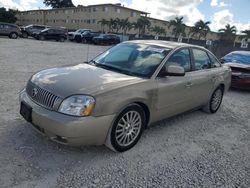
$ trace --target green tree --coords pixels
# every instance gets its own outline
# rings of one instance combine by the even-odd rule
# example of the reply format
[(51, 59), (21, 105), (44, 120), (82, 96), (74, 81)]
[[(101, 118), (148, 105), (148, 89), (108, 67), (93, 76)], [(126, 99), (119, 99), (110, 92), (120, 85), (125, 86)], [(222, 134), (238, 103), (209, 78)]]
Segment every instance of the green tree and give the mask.
[(151, 28), (151, 31), (157, 35), (166, 35), (166, 31), (163, 27), (157, 26), (155, 26)]
[(75, 7), (73, 3), (72, 4), (72, 0), (44, 0), (43, 4), (44, 3), (46, 6), (51, 6), (53, 8), (60, 8), (71, 7)]
[(100, 24), (101, 24), (103, 34), (105, 31), (105, 26), (108, 26), (109, 25), (109, 21), (105, 19), (103, 19), (97, 22)]
[(170, 19), (169, 28), (172, 26), (173, 28), (172, 33), (174, 36), (174, 38), (178, 38), (176, 37), (180, 35), (184, 36), (186, 35), (185, 33), (185, 29), (186, 27), (184, 23), (183, 22), (183, 17), (176, 17), (175, 19), (171, 20)]
[(1, 7), (0, 10), (0, 22), (3, 22), (14, 23), (18, 20), (17, 19), (15, 16), (15, 15), (17, 12), (16, 10), (12, 10), (12, 9), (7, 10), (3, 7)]
[(194, 26), (194, 28), (193, 26), (191, 30), (190, 34), (191, 32), (191, 37), (195, 36), (196, 35), (197, 35), (199, 40), (200, 40), (202, 36), (205, 40), (207, 35), (210, 30), (209, 24), (211, 24), (211, 22), (209, 21), (205, 22), (202, 20), (200, 20), (196, 22)]
[(120, 29), (122, 29), (124, 34), (125, 34), (133, 28), (133, 25), (130, 21), (129, 23), (129, 18), (125, 18), (127, 19), (121, 19), (119, 24), (120, 26), (119, 25)]
[(139, 18), (138, 18), (137, 22), (133, 23), (135, 29), (139, 29), (138, 30), (139, 37), (141, 35), (144, 35), (146, 31), (146, 29), (149, 29), (151, 25), (151, 24), (150, 20), (146, 17), (141, 17)]
[(244, 35), (240, 36), (240, 39), (245, 39), (246, 41), (250, 39), (250, 30), (245, 30), (240, 32)]
[(225, 40), (234, 41), (236, 36), (236, 31), (237, 31), (235, 26), (230, 26), (232, 25), (228, 24), (224, 27), (226, 28), (219, 29), (220, 35), (221, 33), (221, 39)]

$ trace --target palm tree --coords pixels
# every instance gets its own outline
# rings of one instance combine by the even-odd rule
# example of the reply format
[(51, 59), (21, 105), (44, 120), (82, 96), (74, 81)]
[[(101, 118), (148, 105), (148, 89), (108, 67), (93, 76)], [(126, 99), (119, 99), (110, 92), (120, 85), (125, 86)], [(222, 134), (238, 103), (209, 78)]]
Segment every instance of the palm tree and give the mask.
[(103, 19), (97, 22), (100, 24), (101, 24), (103, 34), (105, 31), (105, 26), (108, 25), (109, 25), (109, 21), (105, 19)]
[(198, 38), (200, 41), (201, 37), (204, 37), (205, 40), (208, 33), (210, 30), (209, 24), (211, 24), (211, 22), (209, 21), (205, 22), (201, 20), (200, 20), (196, 22), (194, 26), (194, 28), (193, 26), (190, 32), (192, 38), (194, 35), (198, 35)]
[(125, 18), (127, 19), (121, 19), (119, 24), (120, 28), (121, 29), (122, 29), (124, 34), (128, 33), (126, 32), (132, 29), (133, 27), (132, 23), (130, 21), (129, 23), (129, 18)]
[(151, 31), (155, 33), (157, 35), (166, 35), (166, 31), (163, 27), (157, 26), (155, 26), (151, 28)]
[(245, 30), (240, 32), (244, 34), (245, 35), (240, 36), (240, 39), (245, 39), (247, 42), (250, 38), (250, 30)]
[(172, 26), (173, 26), (172, 34), (174, 35), (174, 38), (177, 38), (178, 35), (183, 35), (183, 36), (187, 35), (185, 33), (185, 27), (186, 27), (184, 23), (183, 22), (183, 17), (176, 17), (175, 19), (171, 20), (170, 19), (169, 28)]
[(219, 29), (219, 31), (221, 34), (221, 39), (228, 40), (233, 40), (234, 42), (236, 35), (236, 31), (237, 31), (235, 26), (230, 26), (232, 25), (228, 24), (224, 27), (226, 28)]
[(149, 29), (151, 24), (150, 20), (146, 17), (141, 17), (139, 18), (138, 18), (137, 22), (133, 23), (135, 29), (138, 29), (138, 34), (140, 35), (144, 35), (147, 28), (148, 29)]
[(108, 21), (108, 24), (109, 32), (113, 32), (113, 30), (117, 29), (117, 20), (112, 18)]

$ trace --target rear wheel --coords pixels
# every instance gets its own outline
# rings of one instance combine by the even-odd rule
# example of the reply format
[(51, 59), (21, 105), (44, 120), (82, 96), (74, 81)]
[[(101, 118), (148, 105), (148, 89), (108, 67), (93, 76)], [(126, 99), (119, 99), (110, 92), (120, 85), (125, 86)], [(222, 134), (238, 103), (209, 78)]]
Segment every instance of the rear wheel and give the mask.
[(23, 38), (28, 38), (28, 33), (27, 32), (23, 32), (22, 35)]
[(213, 93), (208, 103), (202, 108), (203, 110), (204, 111), (208, 113), (216, 113), (218, 110), (221, 104), (223, 97), (224, 90), (223, 87), (218, 87)]
[(45, 37), (42, 35), (40, 35), (39, 38), (39, 40), (43, 40), (41, 41), (45, 40)]
[(143, 110), (140, 106), (136, 104), (133, 104), (124, 109), (116, 119), (111, 130), (110, 137), (110, 141), (113, 148), (117, 151), (122, 152), (128, 150), (134, 146), (137, 143), (140, 138), (145, 126), (145, 114)]
[(18, 34), (14, 32), (13, 32), (9, 34), (9, 38), (13, 39), (17, 39), (18, 38)]
[(65, 40), (65, 38), (64, 37), (60, 37), (59, 41), (62, 42), (66, 41)]

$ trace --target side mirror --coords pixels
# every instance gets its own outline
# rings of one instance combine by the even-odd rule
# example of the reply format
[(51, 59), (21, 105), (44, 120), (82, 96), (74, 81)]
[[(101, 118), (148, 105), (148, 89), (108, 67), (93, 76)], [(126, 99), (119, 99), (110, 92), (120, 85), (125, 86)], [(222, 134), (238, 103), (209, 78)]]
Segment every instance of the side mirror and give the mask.
[(170, 76), (185, 76), (185, 72), (184, 68), (178, 65), (169, 65), (167, 68), (167, 75)]
[(168, 67), (164, 66), (159, 73), (159, 77), (172, 76), (183, 76), (185, 75), (185, 71), (184, 68), (178, 65), (169, 65)]

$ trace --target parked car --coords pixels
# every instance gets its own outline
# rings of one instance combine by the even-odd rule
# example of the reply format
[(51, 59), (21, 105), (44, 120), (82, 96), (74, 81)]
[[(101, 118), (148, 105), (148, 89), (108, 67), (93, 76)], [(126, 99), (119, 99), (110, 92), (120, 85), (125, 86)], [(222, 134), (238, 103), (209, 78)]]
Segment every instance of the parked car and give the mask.
[(54, 40), (58, 41), (63, 42), (67, 39), (67, 30), (58, 28), (49, 28), (45, 29), (38, 33), (34, 35), (35, 38), (39, 40)]
[(76, 34), (75, 37), (75, 41), (78, 43), (82, 42), (83, 43), (88, 43), (92, 44), (93, 42), (93, 38), (98, 36), (102, 33), (97, 32), (93, 32), (87, 31), (82, 34)]
[(116, 44), (120, 43), (120, 37), (118, 35), (112, 34), (102, 34), (98, 36), (93, 38), (93, 43), (96, 44), (109, 45)]
[(30, 36), (34, 37), (34, 33), (38, 33), (47, 28), (49, 28), (48, 26), (42, 25), (35, 25), (31, 24), (33, 25), (28, 25), (24, 27), (21, 27), (22, 37), (24, 38), (28, 38)]
[(78, 65), (44, 70), (33, 75), (27, 84), (26, 88), (20, 92), (20, 114), (39, 132), (46, 135), (51, 139), (62, 144), (73, 145), (100, 145), (104, 144), (114, 150), (121, 152), (130, 149), (137, 143), (145, 129), (154, 122), (167, 118), (192, 109), (200, 108), (209, 113), (214, 113), (219, 109), (224, 93), (228, 90), (231, 80), (231, 69), (227, 66), (222, 66), (213, 54), (205, 48), (186, 44), (162, 41), (141, 41), (124, 42), (109, 49), (89, 62)]
[(250, 52), (248, 51), (235, 51), (226, 55), (222, 58), (222, 62), (231, 67), (232, 71), (232, 81), (231, 86), (235, 88), (244, 89), (250, 90)]
[(21, 31), (19, 27), (20, 26), (15, 25), (15, 24), (0, 22), (0, 35), (3, 36), (7, 36), (12, 39), (17, 39), (19, 35), (20, 37), (21, 35)]
[(70, 41), (74, 41), (75, 39), (75, 35), (80, 34), (82, 34), (86, 31), (90, 31), (90, 32), (93, 30), (89, 29), (79, 29), (73, 32), (68, 32), (68, 38)]

